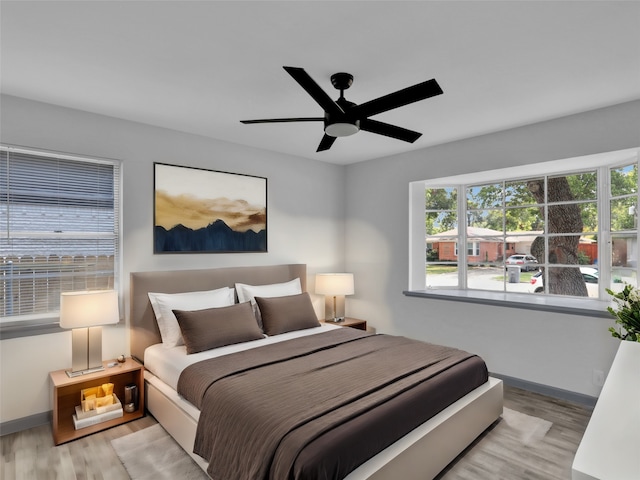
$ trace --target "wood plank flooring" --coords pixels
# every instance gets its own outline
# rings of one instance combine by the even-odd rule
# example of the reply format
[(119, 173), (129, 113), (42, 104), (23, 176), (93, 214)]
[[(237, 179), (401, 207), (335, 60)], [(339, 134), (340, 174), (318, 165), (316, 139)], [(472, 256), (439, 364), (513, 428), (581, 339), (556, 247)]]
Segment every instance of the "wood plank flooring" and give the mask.
[[(443, 472), (438, 476), (438, 480), (569, 480), (572, 461), (592, 410), (574, 404), (518, 389), (505, 386), (505, 407), (550, 421), (553, 425), (543, 440), (525, 447), (512, 441), (499, 421), (480, 437)], [(2, 463), (0, 469), (0, 479), (7, 480), (128, 480), (128, 475), (111, 446), (111, 440), (155, 424), (155, 419), (149, 415), (141, 419), (56, 447), (53, 443), (50, 425), (45, 425), (2, 437)]]
[(571, 466), (577, 448), (588, 423), (592, 410), (583, 406), (515, 388), (505, 386), (504, 407), (552, 422), (552, 426), (541, 441), (526, 445), (513, 441), (506, 425), (499, 421), (486, 431), (436, 478), (439, 480), (571, 480)]

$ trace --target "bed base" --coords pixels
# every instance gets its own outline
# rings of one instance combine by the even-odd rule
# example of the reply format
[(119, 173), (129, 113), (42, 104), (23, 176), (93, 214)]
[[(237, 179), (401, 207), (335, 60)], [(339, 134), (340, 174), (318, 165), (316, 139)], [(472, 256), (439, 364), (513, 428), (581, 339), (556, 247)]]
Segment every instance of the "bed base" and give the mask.
[[(347, 476), (344, 480), (393, 480), (401, 478), (405, 480), (419, 480), (432, 479), (462, 452), (477, 437), (501, 416), (503, 408), (503, 386), (501, 380), (490, 377), (488, 381), (465, 396), (363, 464)], [(193, 448), (197, 423), (197, 410), (189, 405), (172, 390), (149, 372), (145, 372), (145, 397), (147, 409), (166, 430), (206, 473), (207, 462), (193, 452)]]

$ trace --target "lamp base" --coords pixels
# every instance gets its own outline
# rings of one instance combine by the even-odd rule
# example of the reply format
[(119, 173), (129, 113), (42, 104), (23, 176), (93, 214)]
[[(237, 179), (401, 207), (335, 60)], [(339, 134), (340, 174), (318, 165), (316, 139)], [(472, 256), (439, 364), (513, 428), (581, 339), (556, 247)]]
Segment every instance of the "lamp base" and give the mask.
[(338, 323), (343, 322), (345, 321), (345, 317), (333, 317), (335, 318), (326, 319), (325, 322), (329, 322)]
[(78, 328), (72, 330), (72, 368), (66, 372), (69, 377), (73, 377), (104, 370), (102, 362), (102, 326), (94, 326), (92, 327)]
[(339, 295), (331, 296), (329, 295), (325, 297), (325, 321), (330, 322), (336, 322), (344, 321), (345, 315), (345, 295)]
[(95, 367), (84, 370), (80, 370), (76, 371), (68, 370), (66, 372), (67, 376), (71, 378), (79, 376), (97, 372), (105, 370), (103, 366), (99, 366), (101, 367)]

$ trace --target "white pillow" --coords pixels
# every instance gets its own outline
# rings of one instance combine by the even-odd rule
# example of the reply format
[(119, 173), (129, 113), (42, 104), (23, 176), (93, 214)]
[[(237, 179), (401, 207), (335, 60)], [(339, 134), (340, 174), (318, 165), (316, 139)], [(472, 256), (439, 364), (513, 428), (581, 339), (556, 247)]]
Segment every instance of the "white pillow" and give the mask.
[(238, 297), (239, 303), (250, 302), (254, 310), (255, 315), (259, 325), (262, 329), (262, 321), (258, 306), (256, 305), (255, 297), (262, 297), (269, 298), (302, 294), (300, 278), (283, 283), (264, 285), (249, 285), (236, 282), (235, 286)]
[(163, 344), (168, 347), (184, 345), (184, 343), (178, 322), (172, 310), (184, 310), (191, 311), (217, 307), (229, 306), (235, 303), (234, 288), (225, 287), (215, 290), (180, 293), (176, 294), (158, 293), (149, 292), (148, 295), (155, 314), (157, 323), (161, 334)]

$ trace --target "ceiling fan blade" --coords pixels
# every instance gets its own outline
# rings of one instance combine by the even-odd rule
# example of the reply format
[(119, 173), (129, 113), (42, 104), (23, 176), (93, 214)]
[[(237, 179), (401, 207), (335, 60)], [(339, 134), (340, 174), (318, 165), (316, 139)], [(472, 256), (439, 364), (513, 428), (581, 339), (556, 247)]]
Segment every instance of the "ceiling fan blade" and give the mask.
[(297, 67), (289, 67), (285, 66), (283, 67), (318, 104), (322, 107), (324, 111), (334, 115), (343, 115), (344, 113), (343, 109), (333, 100), (329, 96), (307, 73), (304, 69)]
[(362, 119), (371, 116), (434, 96), (444, 93), (435, 79), (432, 79), (364, 103), (354, 107), (352, 110), (356, 117)]
[(414, 142), (423, 134), (413, 131), (390, 124), (369, 119), (364, 119), (360, 121), (360, 128), (361, 130), (386, 136), (410, 143)]
[(316, 151), (317, 152), (324, 151), (330, 149), (336, 139), (336, 137), (330, 136), (326, 134), (325, 133)]
[(320, 121), (324, 121), (324, 117), (304, 117), (300, 118), (291, 118), (269, 119), (243, 120), (239, 121), (244, 124), (269, 123), (274, 123), (297, 122), (307, 122)]

